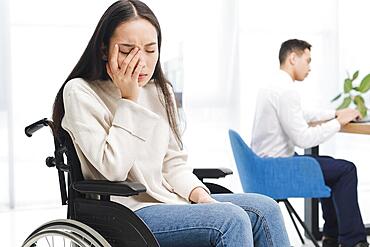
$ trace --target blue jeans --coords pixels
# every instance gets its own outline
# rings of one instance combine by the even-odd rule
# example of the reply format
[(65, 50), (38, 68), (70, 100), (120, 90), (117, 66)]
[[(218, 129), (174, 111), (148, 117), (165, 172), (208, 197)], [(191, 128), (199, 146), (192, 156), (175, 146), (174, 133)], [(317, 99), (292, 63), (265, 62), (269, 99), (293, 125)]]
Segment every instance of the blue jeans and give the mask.
[(221, 203), (183, 205), (165, 204), (150, 206), (140, 209), (135, 212), (149, 227), (157, 239), (161, 247), (208, 247), (212, 246), (219, 247), (225, 247), (274, 246), (283, 247), (290, 246), (283, 219), (280, 209), (277, 203), (272, 199), (262, 195), (249, 193), (247, 194), (222, 194), (212, 195), (212, 197)]

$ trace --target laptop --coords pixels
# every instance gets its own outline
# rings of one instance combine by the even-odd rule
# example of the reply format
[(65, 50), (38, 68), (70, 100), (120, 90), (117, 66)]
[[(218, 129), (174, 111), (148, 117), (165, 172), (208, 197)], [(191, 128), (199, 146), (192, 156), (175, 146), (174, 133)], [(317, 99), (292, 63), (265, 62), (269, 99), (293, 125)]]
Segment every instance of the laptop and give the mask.
[(351, 123), (370, 123), (370, 116), (369, 115), (364, 118), (356, 120), (351, 121)]

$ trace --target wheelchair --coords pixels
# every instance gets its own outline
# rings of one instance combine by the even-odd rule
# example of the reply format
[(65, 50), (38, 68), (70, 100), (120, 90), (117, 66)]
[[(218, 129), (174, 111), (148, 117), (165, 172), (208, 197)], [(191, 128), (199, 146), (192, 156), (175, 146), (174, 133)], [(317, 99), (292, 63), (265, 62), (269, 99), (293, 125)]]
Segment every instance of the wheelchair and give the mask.
[[(23, 243), (22, 247), (41, 247), (45, 246), (50, 247), (58, 246), (91, 247), (159, 247), (157, 240), (145, 223), (132, 211), (123, 205), (109, 200), (111, 196), (122, 196), (126, 197), (130, 196), (137, 195), (146, 191), (145, 186), (139, 183), (126, 181), (118, 182), (112, 182), (104, 180), (84, 180), (83, 177), (79, 160), (71, 139), (68, 135), (66, 140), (62, 143), (54, 132), (53, 122), (45, 118), (30, 125), (25, 128), (25, 133), (29, 138), (35, 132), (45, 126), (49, 126), (53, 134), (55, 148), (54, 155), (46, 158), (46, 165), (57, 169), (59, 181), (62, 205), (67, 205), (67, 219), (61, 219), (48, 222), (41, 226), (31, 233)], [(225, 168), (218, 169), (194, 169), (194, 174), (201, 180), (212, 178), (216, 179), (232, 174), (232, 170)], [(203, 182), (213, 194), (222, 193), (233, 193), (221, 185), (207, 182)]]

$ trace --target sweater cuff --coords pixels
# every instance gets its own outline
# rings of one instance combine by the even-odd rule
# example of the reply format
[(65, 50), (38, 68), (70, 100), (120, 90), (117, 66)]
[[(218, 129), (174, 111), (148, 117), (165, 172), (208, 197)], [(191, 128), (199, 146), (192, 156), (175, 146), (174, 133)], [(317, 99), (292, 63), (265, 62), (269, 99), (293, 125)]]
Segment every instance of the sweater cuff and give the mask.
[(195, 188), (200, 187), (204, 189), (208, 194), (211, 194), (209, 189), (194, 175), (195, 176), (192, 182), (191, 183), (188, 179), (186, 186), (182, 187), (181, 190), (177, 190), (177, 192), (175, 187), (175, 192), (184, 198), (188, 201), (190, 201), (190, 194)]
[(160, 117), (157, 114), (130, 100), (124, 99), (120, 99), (118, 103), (117, 109), (114, 116), (112, 124), (125, 130), (131, 134), (144, 141), (146, 141), (152, 133), (153, 129), (157, 122)]
[(334, 110), (324, 110), (323, 112), (322, 119), (325, 120), (333, 119), (336, 117), (335, 113), (336, 115), (336, 111)]

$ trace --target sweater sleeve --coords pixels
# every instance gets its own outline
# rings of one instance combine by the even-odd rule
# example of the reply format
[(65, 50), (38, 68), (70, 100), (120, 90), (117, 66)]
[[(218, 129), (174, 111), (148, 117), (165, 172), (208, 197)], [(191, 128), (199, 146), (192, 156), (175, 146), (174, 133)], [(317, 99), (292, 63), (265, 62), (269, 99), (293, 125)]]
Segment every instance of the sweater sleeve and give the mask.
[(121, 181), (126, 180), (128, 173), (135, 162), (135, 158), (140, 151), (142, 146), (151, 133), (159, 117), (158, 115), (131, 101), (123, 99), (119, 99), (116, 112), (114, 113), (113, 120), (109, 117), (110, 113), (105, 106), (93, 92), (76, 83), (78, 85), (67, 85), (64, 90), (64, 100), (65, 114), (63, 120), (63, 128), (67, 130), (71, 136), (75, 144), (79, 147), (86, 158), (106, 179), (113, 181)]
[[(199, 180), (197, 176), (193, 174), (193, 169), (187, 162), (187, 152), (183, 149), (181, 149), (176, 140), (174, 134), (170, 128), (170, 135), (168, 147), (163, 163), (163, 175), (166, 180), (173, 189), (173, 191), (185, 199), (189, 201), (190, 193), (197, 187), (201, 187), (205, 189), (209, 193), (210, 193), (209, 189)], [(173, 93), (172, 95), (172, 99), (174, 103), (176, 102)], [(177, 109), (176, 104), (174, 109)], [(172, 92), (172, 89), (169, 91)]]
[(187, 155), (186, 151), (180, 149), (180, 148), (176, 141), (174, 136), (171, 130), (169, 145), (167, 152), (164, 159), (163, 170), (163, 175), (166, 180), (172, 187), (175, 193), (176, 193), (185, 199), (189, 201), (190, 193), (197, 187), (201, 187), (205, 189), (209, 194), (210, 192), (208, 189), (193, 173), (193, 169), (187, 162)]
[(340, 126), (339, 122), (335, 119), (329, 121), (320, 125), (314, 127), (310, 127), (305, 120), (303, 111), (302, 111), (300, 99), (299, 95), (293, 90), (287, 90), (280, 95), (278, 110), (279, 119), (283, 129), (289, 138), (297, 146), (301, 148), (307, 148), (315, 146), (320, 144), (325, 141), (331, 137), (340, 130)]

